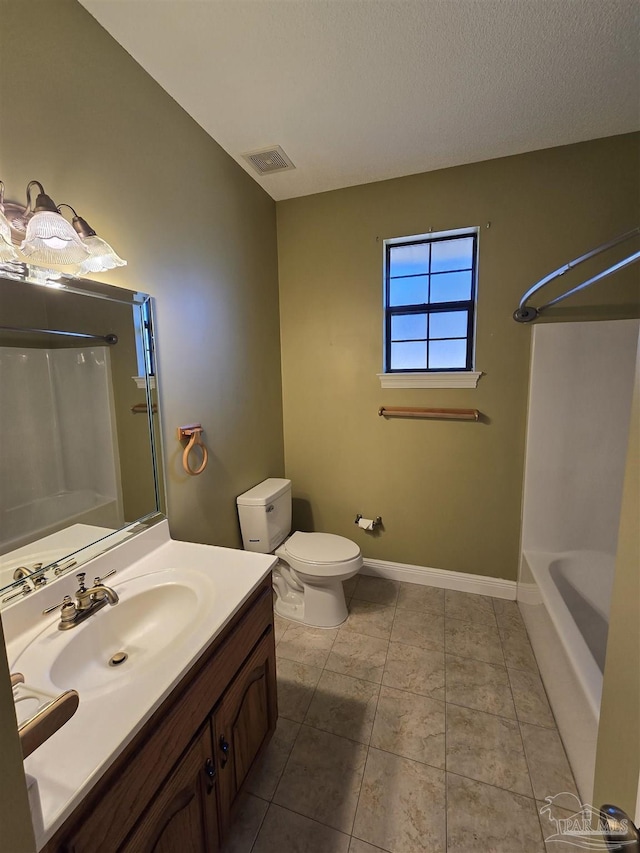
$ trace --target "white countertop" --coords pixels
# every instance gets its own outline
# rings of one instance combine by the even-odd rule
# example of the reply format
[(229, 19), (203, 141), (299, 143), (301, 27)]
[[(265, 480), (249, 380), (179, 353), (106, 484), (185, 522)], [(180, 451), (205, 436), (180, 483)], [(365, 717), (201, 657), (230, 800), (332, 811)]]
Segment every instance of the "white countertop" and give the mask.
[(33, 814), (37, 846), (40, 850), (124, 749), (276, 564), (274, 556), (171, 540), (166, 520), (82, 567), (89, 578), (115, 568), (118, 573), (105, 582), (119, 594), (122, 603), (144, 583), (149, 583), (150, 573), (158, 573), (158, 582), (171, 582), (172, 577), (196, 581), (201, 594), (194, 606), (198, 618), (149, 664), (136, 669), (136, 678), (121, 678), (117, 671), (105, 686), (95, 683), (83, 692), (74, 683), (62, 684), (59, 674), (52, 682), (48, 667), (29, 655), (29, 644), (39, 638), (49, 649), (61, 648), (88, 625), (104, 616), (110, 605), (67, 632), (58, 631), (59, 611), (43, 617), (40, 612), (75, 591), (77, 582), (73, 573), (2, 612), (10, 671), (22, 671), (28, 684), (43, 690), (58, 693), (65, 689), (78, 689), (81, 701), (74, 717), (24, 761), (26, 773), (37, 780), (42, 815)]

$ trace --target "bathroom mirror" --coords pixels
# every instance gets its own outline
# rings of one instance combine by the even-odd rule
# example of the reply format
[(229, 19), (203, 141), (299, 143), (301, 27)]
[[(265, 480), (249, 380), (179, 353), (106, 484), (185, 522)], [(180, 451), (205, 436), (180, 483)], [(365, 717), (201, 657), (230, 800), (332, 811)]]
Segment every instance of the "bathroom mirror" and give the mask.
[(163, 519), (164, 508), (151, 300), (146, 294), (20, 265), (0, 268), (0, 608), (35, 592), (138, 531)]

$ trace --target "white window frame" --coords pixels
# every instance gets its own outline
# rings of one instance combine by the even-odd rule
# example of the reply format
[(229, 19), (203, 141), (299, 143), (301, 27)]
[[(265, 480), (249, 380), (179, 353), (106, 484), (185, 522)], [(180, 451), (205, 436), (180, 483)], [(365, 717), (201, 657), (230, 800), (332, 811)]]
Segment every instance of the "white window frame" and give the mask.
[(428, 371), (386, 372), (385, 368), (386, 362), (387, 333), (386, 324), (386, 309), (387, 249), (390, 244), (394, 246), (410, 243), (433, 240), (438, 238), (476, 235), (476, 244), (474, 302), (472, 341), (472, 365), (475, 369), (476, 333), (477, 329), (478, 275), (480, 230), (478, 226), (469, 227), (394, 238), (383, 239), (383, 275), (382, 279), (383, 287), (383, 372), (377, 374), (382, 388), (476, 388), (481, 372), (474, 369), (445, 371)]

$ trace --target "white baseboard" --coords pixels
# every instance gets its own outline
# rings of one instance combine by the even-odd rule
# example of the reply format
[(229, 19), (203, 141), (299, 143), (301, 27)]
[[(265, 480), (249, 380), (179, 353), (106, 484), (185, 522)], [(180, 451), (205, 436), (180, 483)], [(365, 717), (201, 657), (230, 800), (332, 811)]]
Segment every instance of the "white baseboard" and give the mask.
[(491, 596), (502, 599), (516, 600), (516, 582), (492, 577), (412, 565), (367, 558), (365, 556), (362, 570), (362, 574), (412, 583), (432, 586), (441, 588)]

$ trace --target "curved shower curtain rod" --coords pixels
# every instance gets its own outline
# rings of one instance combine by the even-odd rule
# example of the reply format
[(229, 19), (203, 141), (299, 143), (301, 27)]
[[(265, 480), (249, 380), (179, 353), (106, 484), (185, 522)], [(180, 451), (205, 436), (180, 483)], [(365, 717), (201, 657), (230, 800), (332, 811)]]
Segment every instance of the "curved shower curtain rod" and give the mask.
[(636, 227), (630, 231), (602, 245), (571, 261), (544, 277), (531, 287), (522, 297), (518, 307), (513, 313), (513, 317), (517, 322), (524, 323), (530, 322), (537, 318), (542, 311), (560, 302), (569, 296), (582, 290), (600, 280), (640, 260), (640, 251), (634, 253), (596, 275), (541, 306), (537, 308), (526, 305), (527, 300), (544, 286), (585, 261), (611, 248), (640, 234), (640, 227)]
[(111, 333), (104, 335), (98, 335), (85, 333), (51, 329), (45, 329), (21, 327), (0, 326), (0, 332), (5, 332), (16, 333), (14, 332), (28, 333), (47, 334), (71, 337), (87, 340), (99, 341), (108, 345), (115, 345), (118, 341), (118, 335)]

